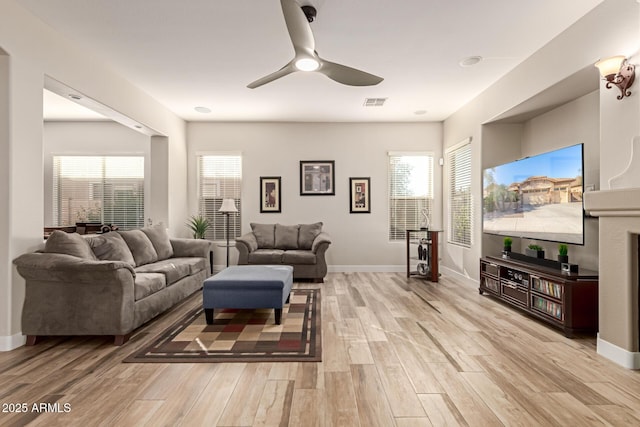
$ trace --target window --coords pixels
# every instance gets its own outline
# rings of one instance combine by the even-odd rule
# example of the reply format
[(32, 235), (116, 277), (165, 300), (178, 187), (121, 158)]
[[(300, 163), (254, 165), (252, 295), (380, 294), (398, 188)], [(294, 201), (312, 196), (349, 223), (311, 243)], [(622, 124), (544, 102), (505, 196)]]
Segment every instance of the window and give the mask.
[(123, 230), (144, 227), (144, 156), (53, 156), (53, 212), (52, 225), (57, 226), (73, 225), (77, 222), (96, 222), (116, 225)]
[(425, 153), (389, 153), (389, 240), (404, 240), (406, 230), (419, 228), (424, 222), (424, 214), (431, 220), (433, 201), (433, 155)]
[(225, 215), (218, 212), (222, 204), (223, 199), (228, 198), (234, 199), (235, 205), (240, 213), (229, 215), (229, 238), (234, 239), (240, 236), (241, 214), (241, 155), (198, 155), (198, 205), (199, 213), (209, 220), (211, 226), (206, 235), (206, 239), (219, 240), (226, 240), (226, 234)]
[(471, 243), (472, 212), (471, 195), (471, 148), (470, 139), (468, 139), (446, 151), (448, 186), (449, 219), (448, 238), (449, 243), (470, 247)]

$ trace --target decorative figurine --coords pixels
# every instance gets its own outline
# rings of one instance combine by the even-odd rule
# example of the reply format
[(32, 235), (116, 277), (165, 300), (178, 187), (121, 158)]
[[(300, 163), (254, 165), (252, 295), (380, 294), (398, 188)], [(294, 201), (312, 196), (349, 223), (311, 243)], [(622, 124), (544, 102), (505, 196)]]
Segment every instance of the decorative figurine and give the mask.
[(428, 210), (424, 207), (421, 211), (422, 219), (420, 225), (420, 229), (423, 230), (428, 230), (430, 225), (430, 221), (428, 215)]

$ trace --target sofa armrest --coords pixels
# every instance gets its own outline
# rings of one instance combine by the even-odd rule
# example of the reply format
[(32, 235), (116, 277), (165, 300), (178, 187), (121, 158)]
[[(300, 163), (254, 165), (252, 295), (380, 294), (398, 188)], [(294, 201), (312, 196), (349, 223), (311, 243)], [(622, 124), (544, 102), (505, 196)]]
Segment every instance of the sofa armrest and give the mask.
[(25, 296), (22, 314), (22, 334), (33, 336), (52, 335), (125, 335), (132, 331), (135, 326), (135, 292), (134, 287), (135, 273), (129, 264), (118, 261), (91, 261), (68, 255), (49, 253), (30, 253), (18, 257), (14, 261), (21, 276), (25, 278)]
[(317, 253), (321, 250), (326, 251), (326, 250), (331, 243), (331, 240), (329, 235), (325, 232), (321, 232), (321, 233), (317, 235), (312, 244), (312, 249), (311, 247), (312, 252)]
[(258, 243), (253, 232), (248, 232), (240, 237), (236, 238), (236, 244), (235, 246), (238, 251), (238, 265), (243, 265), (248, 264), (248, 257), (249, 253), (250, 253), (258, 248)]
[(70, 255), (63, 254), (35, 252), (22, 255), (13, 261), (22, 277), (27, 280), (32, 280), (58, 282), (85, 282), (92, 283), (112, 280), (118, 274), (118, 270), (123, 270), (135, 278), (135, 271), (130, 264), (120, 261), (97, 261), (84, 259)]
[(199, 257), (209, 259), (209, 255), (214, 249), (214, 244), (211, 240), (201, 239), (173, 238), (170, 239), (173, 249), (174, 254), (173, 257)]

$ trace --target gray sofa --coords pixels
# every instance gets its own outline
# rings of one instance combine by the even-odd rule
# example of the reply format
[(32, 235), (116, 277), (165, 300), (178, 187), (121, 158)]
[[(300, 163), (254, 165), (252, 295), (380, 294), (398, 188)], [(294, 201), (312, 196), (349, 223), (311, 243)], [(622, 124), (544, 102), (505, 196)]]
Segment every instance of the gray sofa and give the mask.
[(287, 225), (275, 224), (264, 224), (250, 223), (252, 231), (236, 239), (236, 247), (239, 253), (238, 265), (251, 265), (280, 264), (289, 265), (294, 268), (294, 279), (311, 279), (317, 282), (322, 282), (327, 273), (327, 266), (325, 258), (325, 253), (331, 243), (329, 235), (322, 231), (323, 222), (319, 222), (312, 224)]
[(127, 341), (132, 331), (201, 288), (204, 280), (211, 275), (210, 256), (213, 246), (211, 241), (191, 239), (170, 239), (164, 226), (160, 224), (142, 229), (83, 236), (55, 230), (46, 241), (44, 250), (22, 255), (14, 260), (19, 274), (27, 280), (22, 317), (22, 331), (27, 337), (27, 345), (35, 344), (39, 336), (100, 335), (113, 335), (115, 344), (120, 345)]

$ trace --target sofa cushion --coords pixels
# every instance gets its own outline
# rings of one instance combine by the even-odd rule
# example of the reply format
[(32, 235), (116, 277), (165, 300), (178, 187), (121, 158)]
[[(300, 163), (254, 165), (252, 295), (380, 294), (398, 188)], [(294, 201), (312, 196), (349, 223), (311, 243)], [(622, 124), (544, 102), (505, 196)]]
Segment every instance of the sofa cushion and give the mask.
[(44, 252), (49, 253), (54, 253), (71, 255), (80, 258), (90, 260), (97, 260), (87, 240), (77, 233), (68, 233), (58, 230), (54, 230), (46, 241), (45, 245)]
[(315, 265), (317, 262), (316, 254), (310, 251), (306, 250), (289, 250), (284, 252), (282, 260), (283, 264), (298, 264)]
[(275, 224), (263, 224), (251, 223), (250, 225), (255, 236), (258, 244), (258, 249), (269, 249), (275, 247)]
[(193, 275), (207, 268), (206, 262), (204, 258), (196, 257), (186, 257), (184, 258), (172, 258), (171, 261), (177, 264), (183, 264), (188, 265), (189, 269), (189, 275)]
[(166, 286), (169, 286), (175, 283), (181, 279), (190, 275), (191, 268), (189, 263), (185, 262), (175, 261), (178, 259), (168, 259), (140, 266), (135, 269), (136, 273), (161, 273), (165, 275), (166, 279)]
[(162, 222), (153, 226), (142, 228), (141, 231), (145, 233), (151, 242), (157, 254), (158, 260), (162, 260), (167, 259), (173, 256), (173, 248), (166, 227)]
[(287, 225), (275, 224), (275, 248), (282, 249), (298, 249), (298, 243), (299, 225)]
[(313, 240), (319, 235), (322, 230), (323, 222), (318, 222), (313, 224), (301, 224), (299, 229), (298, 244), (299, 249), (304, 249), (308, 250), (312, 248)]
[(130, 250), (125, 241), (119, 233), (114, 232), (104, 233), (105, 234), (91, 236), (88, 240), (91, 248), (98, 260), (121, 261), (125, 262), (133, 267), (136, 265), (133, 255)]
[(158, 260), (158, 255), (152, 243), (145, 233), (138, 229), (138, 230), (119, 231), (119, 232), (124, 239), (132, 253), (135, 260), (136, 266), (139, 266), (154, 262)]
[(248, 262), (251, 264), (278, 264), (282, 263), (282, 259), (284, 251), (280, 249), (258, 249), (252, 252), (248, 256)]
[(160, 273), (140, 273), (136, 275), (134, 285), (135, 301), (138, 301), (159, 291), (166, 287), (166, 279), (164, 274)]

